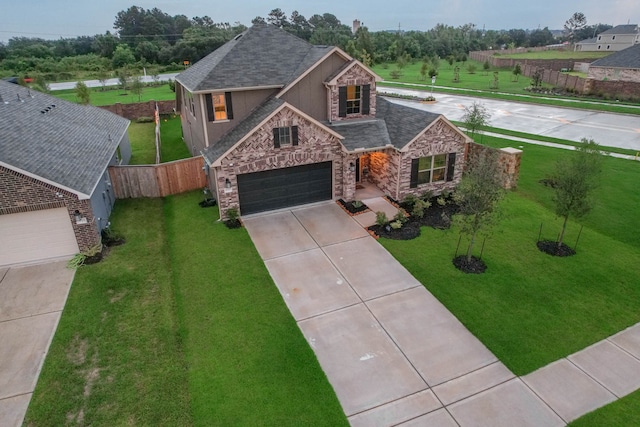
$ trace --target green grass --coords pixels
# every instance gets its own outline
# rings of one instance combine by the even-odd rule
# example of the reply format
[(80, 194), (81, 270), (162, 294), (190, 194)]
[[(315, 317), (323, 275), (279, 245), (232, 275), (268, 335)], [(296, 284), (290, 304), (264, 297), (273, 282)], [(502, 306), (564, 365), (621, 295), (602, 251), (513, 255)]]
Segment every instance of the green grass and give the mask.
[(217, 209), (200, 209), (201, 192), (195, 192), (163, 199), (118, 200), (112, 219), (114, 230), (126, 236), (126, 244), (112, 249), (108, 257), (100, 263), (79, 269), (27, 414), (25, 425), (165, 425), (169, 426), (214, 425), (348, 425), (342, 409), (315, 356), (296, 324), (244, 229), (230, 230), (217, 220)]
[(245, 229), (230, 230), (217, 220), (217, 209), (200, 209), (197, 204), (203, 196), (198, 192), (169, 198), (164, 209), (170, 223), (168, 234), (173, 278), (176, 288), (182, 337), (189, 367), (189, 380), (195, 425), (210, 425), (214, 419), (216, 425), (346, 425), (346, 420), (335, 395), (317, 361), (313, 352), (302, 335), (254, 247)]
[(496, 57), (503, 58), (526, 59), (597, 59), (605, 57), (611, 54), (611, 52), (583, 51), (561, 50), (556, 50), (536, 51), (528, 52), (523, 50), (523, 53), (508, 54), (502, 55), (497, 52)]
[(161, 162), (168, 162), (192, 157), (192, 156), (182, 138), (182, 130), (180, 117), (176, 115), (173, 116), (161, 118)]
[[(454, 88), (480, 90), (492, 91), (491, 86), (494, 77), (493, 72), (497, 70), (499, 77), (499, 86), (498, 91), (502, 92), (517, 93), (526, 93), (523, 89), (531, 85), (529, 78), (520, 75), (517, 82), (512, 81), (513, 74), (511, 70), (497, 69), (492, 69), (485, 75), (482, 63), (476, 61), (470, 60), (465, 63), (458, 63), (451, 66), (445, 61), (441, 59), (436, 82), (436, 86), (444, 86)], [(396, 69), (395, 64), (377, 64), (372, 67), (373, 71), (389, 83), (396, 81), (430, 85), (430, 79), (427, 75), (425, 80), (423, 80), (420, 71), (422, 65), (422, 61), (418, 61), (413, 64), (408, 64), (402, 71), (402, 76), (397, 80), (391, 79), (391, 72)], [(461, 81), (457, 83), (453, 83), (454, 73), (454, 69), (457, 65), (460, 69), (459, 76)], [(474, 74), (470, 74), (468, 70), (469, 65), (475, 66), (476, 70)]]
[(80, 268), (77, 272), (62, 316), (43, 368), (25, 420), (25, 425), (34, 426), (73, 425), (157, 425), (188, 426), (193, 424), (190, 407), (187, 366), (177, 329), (170, 267), (161, 200), (139, 200), (119, 201), (111, 219), (115, 229), (126, 237), (127, 244), (113, 249), (106, 260), (98, 264)]
[[(552, 95), (531, 93), (523, 89), (531, 85), (531, 79), (520, 75), (517, 82), (512, 81), (513, 75), (511, 71), (503, 69), (497, 70), (492, 69), (485, 75), (481, 62), (469, 61), (465, 64), (459, 63), (454, 65), (460, 66), (460, 82), (453, 83), (453, 68), (443, 59), (438, 69), (439, 73), (435, 85), (434, 92), (445, 93), (455, 95), (476, 97), (563, 107), (628, 114), (640, 115), (640, 109), (636, 103), (608, 101), (593, 97), (569, 98)], [(402, 71), (402, 76), (398, 79), (391, 79), (390, 72), (397, 68), (394, 63), (382, 64), (377, 64), (372, 67), (373, 71), (382, 77), (385, 81), (377, 84), (382, 87), (393, 87), (405, 89), (414, 89), (431, 92), (431, 86), (429, 78), (423, 81), (420, 73), (421, 61), (415, 63), (407, 65)], [(493, 80), (493, 71), (499, 71), (499, 89), (490, 89), (490, 85)], [(467, 68), (469, 64), (474, 64), (478, 70), (473, 74), (469, 74)], [(543, 84), (544, 87), (551, 88), (549, 84)]]
[[(152, 100), (158, 101), (171, 100), (175, 100), (175, 93), (171, 91), (168, 84), (160, 86), (149, 86), (145, 87), (140, 98), (129, 90), (124, 91), (110, 87), (103, 91), (102, 88), (90, 88), (91, 93), (90, 104), (96, 106), (112, 105), (118, 103), (126, 104), (130, 103), (145, 102)], [(51, 95), (73, 102), (78, 102), (75, 89), (67, 89), (69, 90), (50, 91)]]
[(591, 427), (614, 426), (631, 426), (638, 425), (639, 421), (640, 407), (640, 389), (602, 408), (592, 412), (580, 418), (569, 424), (570, 427)]
[[(568, 151), (520, 143), (524, 149), (518, 191), (510, 192), (503, 204), (503, 218), (487, 241), (483, 257), (488, 266), (487, 273), (478, 276), (461, 274), (451, 263), (459, 237), (456, 228), (445, 232), (425, 228), (418, 239), (410, 241), (379, 240), (386, 248), (516, 374), (523, 375), (586, 347), (640, 321), (640, 292), (637, 263), (640, 258), (640, 230), (635, 226), (640, 197), (637, 183), (640, 178), (640, 169), (637, 162), (611, 158), (606, 159), (602, 183), (593, 212), (585, 219), (576, 257), (556, 258), (540, 252), (535, 246), (540, 227), (543, 222), (543, 238), (555, 239), (562, 223), (553, 213), (550, 190), (537, 182), (550, 172), (556, 159), (572, 153)], [(573, 247), (580, 231), (580, 225), (571, 220), (566, 242)], [(484, 142), (498, 146), (514, 146), (513, 142), (484, 136)]]
[[(131, 122), (129, 129), (129, 136), (132, 152), (131, 165), (139, 165), (154, 164), (156, 159), (155, 136), (155, 123), (139, 123)], [(182, 138), (180, 116), (172, 116), (161, 118), (161, 136), (162, 140), (161, 149), (161, 162), (167, 162), (192, 157)]]

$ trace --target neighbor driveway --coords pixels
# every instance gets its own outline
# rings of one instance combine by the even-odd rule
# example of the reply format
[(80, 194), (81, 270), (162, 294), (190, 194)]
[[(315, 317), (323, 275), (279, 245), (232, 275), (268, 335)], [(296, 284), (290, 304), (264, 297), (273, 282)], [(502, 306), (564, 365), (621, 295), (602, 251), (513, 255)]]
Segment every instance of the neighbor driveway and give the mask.
[(0, 425), (4, 427), (21, 426), (24, 417), (46, 355), (54, 334), (68, 295), (75, 270), (66, 269), (66, 260), (44, 264), (18, 267), (0, 268)]
[(485, 425), (554, 426), (565, 424), (522, 380), (516, 377), (363, 228), (356, 220), (346, 214), (334, 203), (324, 203), (280, 212), (244, 218), (244, 223), (277, 286), (333, 387), (351, 424), (357, 426), (394, 425), (398, 424), (456, 426), (461, 420), (463, 425), (473, 425), (474, 419)]

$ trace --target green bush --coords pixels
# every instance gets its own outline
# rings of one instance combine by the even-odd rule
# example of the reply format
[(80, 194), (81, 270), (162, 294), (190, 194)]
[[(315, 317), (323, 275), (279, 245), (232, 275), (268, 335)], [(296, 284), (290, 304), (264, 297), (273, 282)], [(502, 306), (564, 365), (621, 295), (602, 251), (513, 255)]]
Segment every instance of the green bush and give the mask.
[(389, 221), (387, 217), (385, 212), (381, 211), (377, 211), (379, 212), (376, 212), (376, 223), (377, 225), (382, 226), (386, 225)]
[(407, 213), (404, 209), (400, 208), (396, 214), (393, 219), (395, 223), (396, 222), (400, 222), (403, 224), (408, 221), (407, 214)]

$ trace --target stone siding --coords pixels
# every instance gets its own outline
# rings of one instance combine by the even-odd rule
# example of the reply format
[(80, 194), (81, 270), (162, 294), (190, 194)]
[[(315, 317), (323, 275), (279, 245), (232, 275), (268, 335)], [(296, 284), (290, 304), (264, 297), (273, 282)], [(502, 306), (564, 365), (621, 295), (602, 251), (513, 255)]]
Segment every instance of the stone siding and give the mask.
[[(64, 190), (6, 168), (0, 166), (0, 215), (11, 214), (63, 207), (67, 209), (80, 251), (86, 250), (100, 243), (101, 239), (91, 207), (89, 199), (81, 200), (74, 194)], [(87, 224), (76, 224), (74, 214), (77, 209), (86, 220)]]
[(522, 150), (509, 147), (498, 149), (473, 142), (469, 144), (468, 151), (468, 156), (471, 157), (477, 155), (483, 151), (491, 150), (498, 151), (499, 155), (498, 159), (502, 167), (502, 178), (503, 188), (508, 189), (516, 189), (519, 177), (519, 173), (521, 164)]
[[(339, 121), (367, 117), (374, 117), (376, 112), (376, 85), (375, 78), (366, 69), (356, 65), (350, 69), (337, 80), (337, 85), (330, 87), (329, 98), (329, 102), (330, 114), (329, 112), (330, 121)], [(370, 84), (370, 110), (369, 115), (357, 114), (350, 114), (345, 117), (339, 117), (339, 87), (350, 85), (366, 85)]]
[[(399, 164), (399, 186), (394, 198), (400, 200), (409, 194), (421, 195), (426, 192), (431, 192), (436, 195), (446, 190), (452, 192), (461, 180), (464, 167), (466, 146), (468, 139), (443, 119), (439, 119), (411, 144), (406, 152), (402, 152)], [(447, 154), (456, 152), (456, 161), (453, 180), (419, 185), (415, 188), (411, 188), (411, 167), (412, 159), (440, 154)]]
[[(299, 115), (292, 109), (285, 107), (261, 127), (256, 130), (229, 154), (221, 159), (221, 166), (216, 167), (216, 180), (217, 196), (222, 218), (228, 208), (240, 208), (239, 203), (237, 180), (236, 175), (329, 161), (333, 161), (333, 199), (344, 198), (344, 181), (348, 173), (351, 177), (351, 181), (355, 181), (355, 175), (348, 170), (349, 162), (345, 161), (348, 157), (343, 150), (339, 139), (314, 123)], [(274, 148), (273, 128), (293, 126), (298, 126), (299, 145)], [(230, 192), (225, 187), (226, 179), (230, 179), (231, 185)]]

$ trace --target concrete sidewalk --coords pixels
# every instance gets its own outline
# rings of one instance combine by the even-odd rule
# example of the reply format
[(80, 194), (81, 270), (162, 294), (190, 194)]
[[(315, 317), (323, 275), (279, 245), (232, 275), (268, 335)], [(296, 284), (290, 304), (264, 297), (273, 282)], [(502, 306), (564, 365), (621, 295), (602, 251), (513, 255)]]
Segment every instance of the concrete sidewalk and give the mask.
[[(363, 229), (364, 225), (346, 214), (334, 203), (326, 203), (243, 218), (244, 224), (292, 314), (316, 355), (336, 393), (352, 426), (420, 425), (429, 426), (560, 426), (580, 416), (640, 387), (640, 325), (524, 377), (516, 377), (403, 267)], [(384, 199), (375, 199), (379, 209)]]

